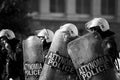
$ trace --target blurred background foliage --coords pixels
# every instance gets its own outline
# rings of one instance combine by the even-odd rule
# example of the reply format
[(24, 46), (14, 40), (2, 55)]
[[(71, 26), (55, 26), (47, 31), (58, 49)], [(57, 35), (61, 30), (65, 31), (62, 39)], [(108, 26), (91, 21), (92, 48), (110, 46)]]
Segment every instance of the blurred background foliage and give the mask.
[(27, 32), (28, 29), (27, 28), (28, 23), (27, 10), (27, 4), (28, 0), (0, 0), (0, 29), (7, 28), (13, 30), (15, 32), (22, 34), (27, 34), (28, 30)]

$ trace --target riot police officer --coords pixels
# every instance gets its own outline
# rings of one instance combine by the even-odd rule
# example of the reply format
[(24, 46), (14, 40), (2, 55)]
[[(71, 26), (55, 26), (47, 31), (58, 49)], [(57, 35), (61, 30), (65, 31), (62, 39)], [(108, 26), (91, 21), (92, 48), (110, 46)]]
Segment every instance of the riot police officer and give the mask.
[(85, 27), (87, 31), (95, 33), (93, 32), (95, 32), (99, 33), (103, 40), (103, 44), (107, 46), (104, 48), (108, 50), (107, 51), (111, 56), (114, 63), (115, 61), (115, 60), (118, 56), (117, 45), (116, 47), (115, 36), (114, 38), (115, 33), (111, 31), (110, 30), (110, 26), (107, 20), (103, 18), (95, 18), (91, 20), (85, 24)]
[[(0, 70), (1, 76), (2, 74), (1, 80), (5, 80), (14, 79), (18, 77), (19, 74), (19, 77), (21, 73), (21, 75), (24, 73), (20, 72), (20, 71), (24, 70), (22, 68), (22, 57), (21, 59), (22, 55), (22, 52), (20, 52), (20, 56), (17, 52), (17, 51), (20, 46), (20, 42), (19, 40), (15, 38), (15, 35), (13, 31), (9, 29), (2, 29), (0, 32), (0, 37), (1, 51), (1, 59), (2, 63), (1, 72)], [(19, 60), (17, 56), (19, 55)]]
[(43, 54), (45, 58), (45, 54), (46, 55), (48, 50), (50, 46), (54, 36), (54, 32), (52, 30), (48, 29), (42, 29), (37, 35), (41, 40), (42, 38), (43, 44)]

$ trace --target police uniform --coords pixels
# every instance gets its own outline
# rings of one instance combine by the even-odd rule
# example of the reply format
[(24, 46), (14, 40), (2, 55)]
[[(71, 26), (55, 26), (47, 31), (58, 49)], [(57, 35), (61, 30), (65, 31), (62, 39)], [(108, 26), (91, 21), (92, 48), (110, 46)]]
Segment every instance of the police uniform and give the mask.
[(103, 44), (101, 45), (104, 45), (105, 49), (106, 49), (105, 52), (108, 52), (112, 58), (113, 63), (115, 60), (116, 59), (118, 59), (116, 58), (120, 56), (119, 55), (117, 49), (116, 43), (114, 38), (116, 37), (114, 37), (115, 33), (111, 31), (110, 30), (109, 24), (106, 19), (102, 18), (95, 18), (85, 24), (86, 25), (85, 28), (90, 32), (98, 32), (101, 36), (103, 40)]

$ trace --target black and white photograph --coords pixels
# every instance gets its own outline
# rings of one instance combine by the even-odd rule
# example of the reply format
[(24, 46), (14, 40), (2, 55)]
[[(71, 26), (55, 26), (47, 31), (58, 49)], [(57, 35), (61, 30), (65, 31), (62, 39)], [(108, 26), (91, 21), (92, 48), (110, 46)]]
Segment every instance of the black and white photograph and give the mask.
[(120, 0), (0, 0), (0, 80), (120, 80)]

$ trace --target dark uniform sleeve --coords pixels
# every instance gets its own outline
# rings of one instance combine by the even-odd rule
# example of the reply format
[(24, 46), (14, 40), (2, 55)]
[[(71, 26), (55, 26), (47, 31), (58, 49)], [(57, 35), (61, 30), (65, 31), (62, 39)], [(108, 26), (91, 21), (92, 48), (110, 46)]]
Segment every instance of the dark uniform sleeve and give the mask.
[(16, 52), (17, 64), (19, 74), (18, 74), (20, 78), (20, 80), (24, 80), (24, 76), (23, 65), (23, 51), (22, 44), (23, 43), (19, 42), (16, 47)]
[(106, 37), (108, 38), (104, 39), (105, 48), (107, 53), (112, 57), (113, 62), (115, 62), (115, 58), (116, 60), (118, 56), (119, 58), (119, 52), (118, 54), (117, 46), (115, 41), (114, 36), (110, 36), (112, 37)]

